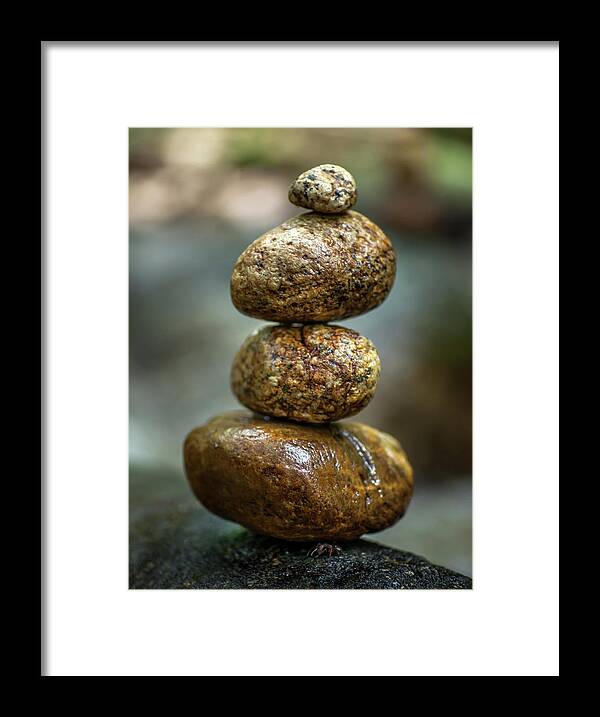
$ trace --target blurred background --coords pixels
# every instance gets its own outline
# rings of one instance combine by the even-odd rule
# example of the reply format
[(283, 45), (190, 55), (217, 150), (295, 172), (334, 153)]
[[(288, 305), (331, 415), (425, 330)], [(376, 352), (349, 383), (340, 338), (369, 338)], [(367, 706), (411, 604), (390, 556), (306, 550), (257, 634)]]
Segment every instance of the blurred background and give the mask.
[(415, 553), (471, 576), (472, 363), (471, 244), (472, 138), (470, 129), (165, 129), (131, 128), (130, 133), (130, 462), (133, 471), (151, 470), (173, 481), (185, 481), (180, 450), (186, 433), (215, 414), (239, 407), (229, 388), (229, 367), (244, 338), (263, 323), (237, 313), (229, 299), (229, 281), (234, 262), (245, 247), (261, 234), (302, 210), (287, 202), (288, 185), (297, 175), (316, 164), (333, 163), (346, 167), (356, 178), (360, 197), (355, 208), (380, 225), (394, 243), (398, 265), (395, 285), (384, 303), (370, 313), (340, 323), (369, 337), (379, 349), (383, 369), (376, 396), (356, 419), (396, 436), (404, 447), (415, 470), (415, 494), (408, 514), (393, 527), (368, 538)]

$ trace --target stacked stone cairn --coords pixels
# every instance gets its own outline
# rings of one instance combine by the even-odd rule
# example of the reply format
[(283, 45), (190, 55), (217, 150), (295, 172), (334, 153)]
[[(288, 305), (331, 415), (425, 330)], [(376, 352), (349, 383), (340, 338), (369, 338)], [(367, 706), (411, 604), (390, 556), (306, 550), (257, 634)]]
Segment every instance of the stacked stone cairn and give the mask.
[(249, 410), (224, 413), (195, 429), (185, 438), (184, 459), (187, 476), (194, 494), (206, 508), (257, 533), (291, 541), (318, 542), (317, 555), (341, 542), (389, 527), (404, 515), (412, 495), (413, 475), (407, 458), (396, 438), (358, 422), (336, 422), (361, 411), (373, 397), (380, 374), (380, 359), (373, 343), (353, 330), (328, 323), (361, 314), (378, 306), (388, 295), (395, 277), (396, 266), (393, 246), (380, 227), (353, 209), (358, 195), (353, 175), (341, 167), (327, 163), (302, 173), (291, 185), (288, 198), (295, 205), (312, 211), (295, 216), (257, 239), (238, 258), (231, 277), (231, 298), (238, 311), (255, 318), (275, 322), (254, 332), (244, 342), (233, 362), (231, 383), (234, 394)]

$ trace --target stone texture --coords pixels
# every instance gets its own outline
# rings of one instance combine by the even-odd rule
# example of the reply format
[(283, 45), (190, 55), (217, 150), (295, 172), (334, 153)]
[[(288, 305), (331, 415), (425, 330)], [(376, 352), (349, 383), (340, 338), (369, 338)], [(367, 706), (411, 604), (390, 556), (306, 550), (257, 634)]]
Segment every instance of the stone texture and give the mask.
[(234, 360), (231, 375), (232, 390), (241, 403), (257, 413), (312, 423), (328, 422), (354, 415), (364, 408), (373, 397), (380, 373), (380, 361), (374, 344), (356, 332), (343, 327), (319, 324), (297, 326), (268, 326), (256, 331), (246, 339)]
[(285, 542), (253, 534), (233, 523), (220, 519), (207, 511), (194, 500), (182, 474), (163, 469), (133, 468), (130, 473), (129, 587), (135, 589), (467, 589), (472, 587), (471, 579), (446, 568), (437, 566), (414, 554), (383, 546), (364, 539), (343, 544), (343, 552), (333, 557), (308, 558), (309, 544)]
[(231, 298), (237, 309), (243, 313), (260, 319), (285, 323), (325, 322), (359, 315), (376, 307), (386, 298), (393, 284), (396, 269), (395, 256), (391, 242), (379, 227), (360, 213), (351, 210), (338, 215), (307, 213), (296, 216), (264, 234), (247, 247), (235, 264), (231, 279)]
[(389, 527), (404, 515), (412, 495), (413, 479), (412, 470), (400, 445), (393, 437), (360, 423), (329, 424), (318, 426), (264, 418), (244, 411), (234, 411), (217, 416), (188, 435), (184, 445), (184, 462), (188, 479), (195, 494), (205, 507), (221, 517), (234, 521), (257, 533), (292, 541), (348, 540)]
[(357, 198), (357, 187), (353, 176), (345, 168), (332, 164), (322, 164), (303, 173), (291, 184), (288, 195), (289, 201), (294, 205), (324, 213), (340, 213), (355, 205)]

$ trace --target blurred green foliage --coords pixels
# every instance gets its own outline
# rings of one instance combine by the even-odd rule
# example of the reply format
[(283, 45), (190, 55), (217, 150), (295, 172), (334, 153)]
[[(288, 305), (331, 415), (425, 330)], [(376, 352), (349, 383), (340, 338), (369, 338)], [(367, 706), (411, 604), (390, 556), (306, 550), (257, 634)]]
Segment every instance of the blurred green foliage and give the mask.
[(435, 184), (441, 189), (462, 195), (470, 199), (472, 190), (472, 150), (471, 143), (447, 134), (433, 134), (431, 142), (431, 155), (429, 172)]

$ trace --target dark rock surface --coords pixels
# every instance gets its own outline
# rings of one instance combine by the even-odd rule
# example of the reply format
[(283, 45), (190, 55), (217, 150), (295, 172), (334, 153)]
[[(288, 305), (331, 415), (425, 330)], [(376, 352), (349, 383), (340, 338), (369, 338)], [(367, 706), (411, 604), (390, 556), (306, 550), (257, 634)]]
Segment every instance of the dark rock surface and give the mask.
[(221, 520), (204, 509), (193, 498), (182, 473), (165, 472), (132, 469), (130, 477), (130, 589), (253, 588), (308, 589), (468, 589), (472, 587), (470, 578), (431, 563), (413, 554), (385, 547), (365, 539), (343, 544), (343, 553), (330, 557), (309, 557), (306, 552), (315, 545), (284, 542), (252, 534), (236, 524)]

